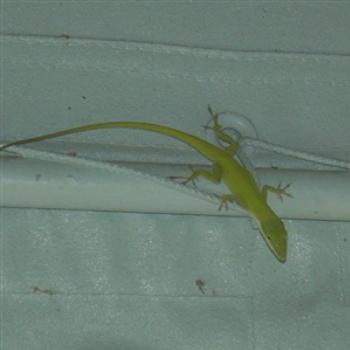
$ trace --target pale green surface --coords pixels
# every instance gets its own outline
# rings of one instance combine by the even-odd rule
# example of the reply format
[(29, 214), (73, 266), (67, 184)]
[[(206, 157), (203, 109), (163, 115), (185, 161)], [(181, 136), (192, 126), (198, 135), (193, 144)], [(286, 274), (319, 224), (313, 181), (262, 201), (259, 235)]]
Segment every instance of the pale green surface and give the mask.
[[(289, 234), (289, 258), (285, 265), (277, 263), (248, 219), (195, 216), (179, 216), (20, 209), (0, 209), (1, 332), (0, 339), (1, 350), (34, 349), (114, 350), (119, 349), (255, 349), (259, 350), (284, 349), (350, 349), (350, 344), (350, 222), (285, 221)], [(1, 6), (2, 32), (13, 35), (1, 38), (2, 82), (6, 88), (1, 91), (1, 141), (18, 139), (57, 129), (122, 117), (170, 125), (206, 137), (200, 127), (207, 120), (206, 105), (211, 102), (213, 108), (237, 111), (250, 117), (263, 139), (279, 144), (350, 160), (349, 75), (349, 2), (263, 2), (259, 5), (253, 2), (220, 3), (201, 2), (175, 3), (169, 12), (169, 3), (145, 2), (128, 5), (124, 2), (91, 3), (82, 9), (80, 2), (40, 2), (8, 1)], [(153, 145), (175, 147), (170, 141), (143, 135), (112, 132), (82, 137), (74, 141), (95, 145)], [(64, 33), (76, 38), (115, 39), (125, 42), (57, 39)], [(174, 44), (180, 47), (129, 45), (128, 41)], [(200, 277), (208, 285), (208, 296), (203, 296), (194, 283)], [(32, 287), (53, 290), (53, 295), (34, 293)], [(309, 53), (304, 55), (274, 55), (275, 51)], [(269, 53), (251, 54), (239, 50)], [(27, 35), (50, 36), (39, 39)], [(198, 47), (218, 50), (199, 51)]]
[[(153, 215), (22, 209), (1, 209), (2, 317), (2, 349), (202, 349), (279, 349), (348, 349), (350, 345), (348, 326), (350, 320), (349, 269), (345, 269), (350, 251), (349, 237), (350, 223), (315, 222), (305, 221), (286, 223), (290, 233), (290, 255), (286, 265), (279, 264), (266, 248), (258, 233), (246, 218), (214, 218), (198, 216)], [(207, 282), (207, 296), (203, 296), (194, 283), (199, 277)], [(53, 290), (53, 296), (32, 291), (34, 287)]]
[(349, 29), (350, 12), (348, 1), (228, 1), (224, 0), (210, 1), (175, 0), (171, 1), (104, 1), (102, 7), (99, 1), (86, 3), (82, 0), (60, 2), (56, 1), (37, 1), (18, 0), (7, 1), (3, 8), (4, 18), (3, 31), (7, 33), (56, 36), (67, 34), (75, 37), (158, 43), (191, 47), (200, 47), (217, 49), (268, 52), (290, 52), (340, 54), (350, 54)]

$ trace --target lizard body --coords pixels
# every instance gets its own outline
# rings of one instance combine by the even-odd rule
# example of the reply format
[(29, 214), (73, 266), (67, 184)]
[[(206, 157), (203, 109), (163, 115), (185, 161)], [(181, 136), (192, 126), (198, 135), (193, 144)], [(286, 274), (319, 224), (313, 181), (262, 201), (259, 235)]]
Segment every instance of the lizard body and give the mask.
[(271, 186), (265, 185), (260, 189), (252, 174), (234, 158), (240, 144), (230, 136), (224, 132), (218, 122), (218, 115), (213, 113), (209, 107), (210, 114), (215, 125), (211, 128), (219, 139), (229, 144), (227, 148), (222, 148), (210, 143), (203, 139), (193, 135), (176, 129), (161, 125), (141, 122), (123, 121), (109, 122), (92, 124), (63, 130), (39, 136), (8, 143), (0, 147), (0, 151), (14, 145), (18, 145), (41, 141), (71, 134), (90, 131), (100, 129), (123, 128), (147, 130), (153, 132), (169, 136), (187, 144), (197, 151), (214, 164), (212, 171), (204, 170), (194, 170), (191, 176), (186, 179), (185, 183), (192, 181), (201, 176), (215, 183), (224, 182), (230, 193), (220, 197), (221, 201), (220, 209), (229, 202), (235, 201), (251, 215), (255, 220), (265, 241), (272, 252), (280, 262), (285, 262), (287, 255), (287, 232), (282, 221), (274, 212), (267, 203), (267, 191), (273, 192), (280, 196), (284, 194), (290, 196), (285, 190), (289, 185), (283, 187), (279, 186), (275, 188)]

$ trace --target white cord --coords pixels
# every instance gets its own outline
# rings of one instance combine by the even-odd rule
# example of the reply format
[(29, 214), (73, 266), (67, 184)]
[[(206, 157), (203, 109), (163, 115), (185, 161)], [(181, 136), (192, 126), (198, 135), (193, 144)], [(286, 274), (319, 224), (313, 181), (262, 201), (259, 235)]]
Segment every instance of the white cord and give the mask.
[(256, 148), (270, 151), (300, 159), (320, 164), (342, 168), (350, 170), (350, 162), (348, 162), (331, 158), (328, 158), (300, 151), (287, 148), (277, 145), (272, 144), (268, 142), (258, 140), (254, 139), (246, 138), (240, 142), (241, 147), (243, 148), (251, 146)]

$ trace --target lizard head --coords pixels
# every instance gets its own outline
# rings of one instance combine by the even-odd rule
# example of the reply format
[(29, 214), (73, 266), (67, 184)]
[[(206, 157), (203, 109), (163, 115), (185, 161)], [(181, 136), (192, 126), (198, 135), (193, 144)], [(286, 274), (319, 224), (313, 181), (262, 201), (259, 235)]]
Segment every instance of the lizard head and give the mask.
[(285, 262), (287, 255), (287, 232), (283, 223), (278, 217), (275, 217), (270, 219), (258, 222), (262, 235), (268, 246), (273, 253), (280, 262)]

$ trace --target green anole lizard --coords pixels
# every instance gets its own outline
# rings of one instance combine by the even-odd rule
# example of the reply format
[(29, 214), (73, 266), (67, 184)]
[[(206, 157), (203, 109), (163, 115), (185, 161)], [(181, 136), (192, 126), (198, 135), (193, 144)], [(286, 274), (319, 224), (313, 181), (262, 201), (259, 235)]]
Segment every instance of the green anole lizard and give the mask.
[(264, 185), (261, 190), (250, 172), (235, 159), (234, 157), (239, 147), (239, 143), (223, 131), (218, 121), (218, 114), (214, 114), (209, 106), (209, 112), (211, 116), (213, 123), (212, 129), (218, 139), (228, 144), (226, 148), (221, 148), (198, 137), (188, 133), (162, 125), (148, 123), (123, 121), (99, 123), (82, 126), (63, 130), (13, 142), (4, 145), (0, 147), (0, 151), (14, 145), (18, 145), (41, 141), (66, 135), (100, 129), (121, 128), (141, 129), (166, 135), (186, 143), (213, 163), (212, 171), (204, 170), (194, 170), (191, 176), (187, 178), (184, 182), (194, 181), (201, 176), (214, 183), (224, 182), (231, 193), (218, 197), (221, 199), (220, 210), (223, 206), (227, 207), (227, 202), (236, 202), (250, 214), (254, 218), (265, 241), (273, 253), (280, 262), (285, 262), (287, 255), (287, 232), (283, 223), (270, 207), (267, 202), (267, 192), (274, 192), (280, 197), (283, 195), (291, 196), (285, 191), (290, 185), (274, 187), (268, 185)]

